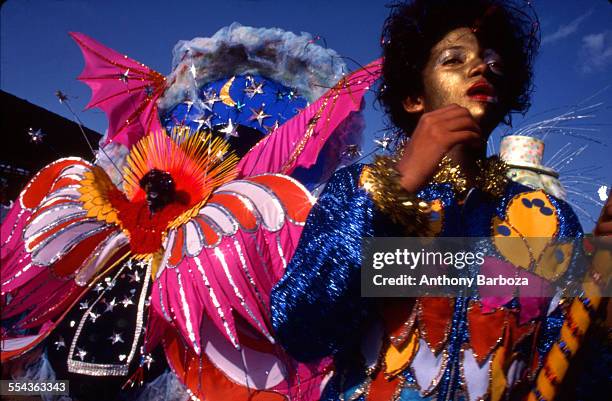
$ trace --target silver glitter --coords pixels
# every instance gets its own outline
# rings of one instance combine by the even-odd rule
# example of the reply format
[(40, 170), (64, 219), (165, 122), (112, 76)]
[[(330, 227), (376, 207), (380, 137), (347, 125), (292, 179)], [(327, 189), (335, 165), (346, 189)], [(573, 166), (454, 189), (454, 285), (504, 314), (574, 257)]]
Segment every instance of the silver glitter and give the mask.
[(39, 143), (41, 143), (46, 135), (40, 128), (36, 130), (32, 129), (34, 128), (29, 128), (27, 133), (30, 138), (30, 142), (38, 144)]
[(225, 257), (223, 253), (219, 248), (215, 248), (214, 252), (216, 256), (220, 262), (230, 285), (232, 286), (234, 293), (239, 300), (241, 305), (247, 313), (256, 324), (260, 330), (268, 339), (271, 343), (275, 342), (273, 338), (263, 324), (256, 318), (243, 297), (234, 281), (226, 261)]
[(205, 285), (208, 288), (210, 296), (214, 306), (216, 307), (218, 314), (222, 321), (226, 332), (232, 343), (238, 350), (240, 347), (235, 339), (225, 318), (224, 313), (216, 296), (213, 289), (210, 285), (210, 283), (206, 275), (203, 267), (199, 258), (193, 258), (194, 261), (201, 275)]
[(158, 283), (159, 295), (159, 300), (163, 316), (167, 322), (172, 322), (172, 320), (169, 315), (164, 304), (163, 299), (163, 290), (161, 280), (158, 280), (157, 283)]
[(184, 289), (180, 272), (176, 270), (178, 285), (179, 283), (179, 292), (181, 299), (185, 319), (186, 323), (186, 327), (188, 332), (188, 336), (192, 343), (195, 352), (199, 355), (200, 353), (200, 348), (196, 341), (195, 335), (191, 320), (189, 305), (187, 301)]
[(287, 266), (287, 264), (282, 247), (280, 240), (280, 236), (278, 235), (276, 235), (277, 248), (279, 256), (280, 257), (282, 262), (283, 270), (286, 270)]

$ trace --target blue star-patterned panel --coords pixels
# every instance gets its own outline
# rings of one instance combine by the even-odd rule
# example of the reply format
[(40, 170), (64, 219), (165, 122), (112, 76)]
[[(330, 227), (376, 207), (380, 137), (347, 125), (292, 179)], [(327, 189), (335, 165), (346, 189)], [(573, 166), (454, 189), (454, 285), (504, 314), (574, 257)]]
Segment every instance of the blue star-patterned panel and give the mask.
[(236, 126), (241, 126), (254, 129), (264, 134), (269, 133), (297, 114), (308, 105), (307, 100), (292, 89), (279, 83), (257, 75), (238, 75), (221, 79), (205, 84), (198, 90), (199, 98), (193, 101), (186, 101), (175, 106), (162, 118), (163, 124), (168, 131), (178, 125), (188, 126), (194, 130), (207, 129), (211, 130), (219, 126), (230, 126), (229, 130)]

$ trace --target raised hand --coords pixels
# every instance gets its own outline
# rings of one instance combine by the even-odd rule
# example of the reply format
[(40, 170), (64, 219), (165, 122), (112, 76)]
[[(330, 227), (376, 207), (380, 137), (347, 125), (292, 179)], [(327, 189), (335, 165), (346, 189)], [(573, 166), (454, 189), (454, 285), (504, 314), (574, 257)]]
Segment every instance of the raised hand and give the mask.
[(401, 184), (403, 188), (410, 192), (417, 192), (423, 185), (427, 183), (436, 170), (439, 163), (445, 154), (458, 144), (464, 144), (478, 147), (482, 145), (484, 140), (479, 126), (466, 108), (453, 104), (448, 106), (423, 114), (404, 150), (404, 154), (397, 164), (397, 169), (402, 175)]

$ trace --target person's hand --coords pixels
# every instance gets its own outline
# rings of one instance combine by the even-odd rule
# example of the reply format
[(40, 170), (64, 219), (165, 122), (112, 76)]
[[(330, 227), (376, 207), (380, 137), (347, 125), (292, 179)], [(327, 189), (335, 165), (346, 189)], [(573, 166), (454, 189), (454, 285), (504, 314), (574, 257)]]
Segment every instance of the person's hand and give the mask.
[(403, 156), (398, 162), (396, 167), (402, 176), (401, 183), (402, 187), (412, 193), (418, 192), (423, 185), (427, 183), (436, 170), (439, 163), (445, 154), (458, 144), (465, 144), (478, 146), (482, 144), (482, 138), (480, 128), (467, 109), (454, 104), (423, 114), (420, 118), (419, 122), (405, 148)]
[(611, 192), (603, 208), (599, 219), (592, 234), (595, 236), (612, 236), (612, 192)]

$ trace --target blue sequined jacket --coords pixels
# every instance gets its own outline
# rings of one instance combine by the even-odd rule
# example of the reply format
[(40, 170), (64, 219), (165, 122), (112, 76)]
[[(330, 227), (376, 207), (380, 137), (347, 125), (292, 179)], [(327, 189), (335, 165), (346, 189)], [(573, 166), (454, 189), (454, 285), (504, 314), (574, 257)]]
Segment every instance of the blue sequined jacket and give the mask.
[[(273, 327), (281, 344), (298, 360), (309, 361), (329, 355), (335, 355), (336, 373), (326, 388), (324, 399), (364, 399), (368, 394), (389, 392), (391, 399), (411, 400), (435, 398), (473, 400), (488, 393), (493, 400), (507, 394), (514, 386), (533, 378), (541, 359), (556, 338), (563, 319), (562, 307), (527, 324), (519, 324), (512, 313), (521, 308), (516, 299), (484, 320), (473, 300), (463, 298), (451, 299), (448, 304), (448, 327), (440, 329), (440, 341), (433, 339), (438, 305), (432, 308), (425, 301), (417, 307), (419, 314), (403, 344), (393, 344), (389, 339), (389, 328), (381, 311), (386, 307), (378, 301), (360, 297), (361, 241), (363, 237), (401, 236), (401, 230), (378, 211), (369, 195), (359, 184), (364, 165), (353, 165), (337, 171), (311, 211), (297, 249), (283, 277), (273, 290), (271, 301)], [(508, 230), (510, 203), (514, 209), (522, 208), (554, 225), (554, 236), (565, 238), (582, 237), (582, 231), (576, 216), (566, 202), (510, 181), (503, 196), (495, 200), (476, 188), (472, 190), (464, 202), (458, 202), (450, 184), (429, 184), (418, 194), (422, 199), (441, 203), (443, 221), (438, 235), (458, 237), (489, 237)], [(363, 338), (371, 338), (371, 330), (382, 325), (380, 340), (370, 341), (365, 348), (376, 348), (373, 358), (365, 355)], [(502, 388), (489, 378), (491, 373), (503, 378)], [(488, 339), (487, 334), (499, 329), (500, 336)], [(496, 363), (503, 359), (501, 347), (506, 358), (496, 372)], [(424, 326), (429, 316), (431, 322), (427, 331)], [(486, 353), (474, 351), (486, 345)], [(393, 371), (388, 367), (393, 364), (397, 368)], [(538, 220), (526, 223), (541, 224)], [(407, 327), (408, 318), (402, 324)]]

